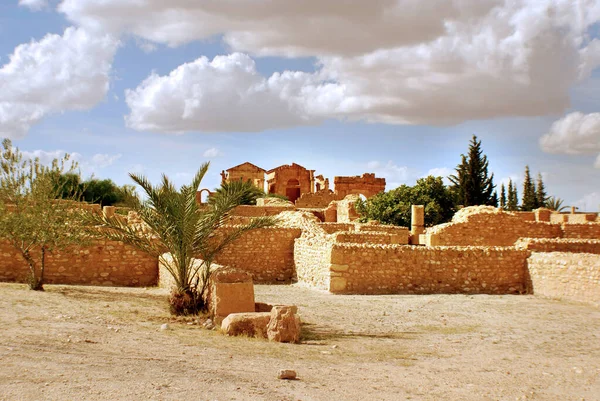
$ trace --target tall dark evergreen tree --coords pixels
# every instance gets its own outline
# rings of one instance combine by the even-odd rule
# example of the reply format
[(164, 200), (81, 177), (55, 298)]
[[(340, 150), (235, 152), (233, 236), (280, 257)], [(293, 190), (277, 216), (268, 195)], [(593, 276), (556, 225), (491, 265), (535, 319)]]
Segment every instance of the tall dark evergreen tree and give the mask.
[(546, 207), (547, 199), (548, 198), (543, 181), (541, 173), (538, 173), (537, 181), (536, 194), (537, 207)]
[(504, 184), (502, 182), (501, 186), (500, 203), (500, 207), (505, 208), (506, 208), (507, 204), (506, 192)]
[(537, 204), (535, 185), (532, 180), (530, 174), (529, 166), (526, 166), (525, 169), (523, 187), (523, 193), (522, 204), (521, 209), (525, 211), (530, 211), (536, 208)]
[(518, 210), (518, 193), (516, 188), (517, 187), (512, 184), (512, 180), (509, 180), (508, 189), (507, 210), (514, 211)]
[(468, 206), (479, 205), (492, 205), (497, 204), (497, 194), (495, 200), (493, 195), (495, 187), (493, 183), (493, 174), (488, 176), (488, 163), (487, 156), (483, 155), (481, 147), (481, 141), (477, 141), (477, 136), (473, 135), (469, 147), (468, 156), (461, 155), (461, 162), (456, 168), (456, 174), (448, 177), (453, 184), (453, 191), (456, 197), (456, 201), (458, 205)]

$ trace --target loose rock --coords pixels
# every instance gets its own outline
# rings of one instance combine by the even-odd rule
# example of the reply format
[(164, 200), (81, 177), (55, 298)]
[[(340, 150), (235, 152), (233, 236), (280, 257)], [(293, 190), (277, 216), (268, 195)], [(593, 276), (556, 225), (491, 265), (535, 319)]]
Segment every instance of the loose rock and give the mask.
[(279, 370), (278, 377), (278, 379), (287, 380), (294, 380), (297, 378), (297, 374), (295, 370), (287, 369), (281, 369), (283, 370)]

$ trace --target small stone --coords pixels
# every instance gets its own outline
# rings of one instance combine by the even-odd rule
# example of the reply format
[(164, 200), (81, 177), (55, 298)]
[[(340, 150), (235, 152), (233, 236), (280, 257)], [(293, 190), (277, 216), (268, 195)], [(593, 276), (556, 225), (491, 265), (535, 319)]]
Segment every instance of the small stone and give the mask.
[(202, 327), (205, 329), (210, 330), (214, 329), (215, 325), (212, 319), (208, 319), (203, 323)]
[(170, 329), (170, 326), (166, 323), (165, 323), (161, 325), (160, 329), (161, 331), (165, 331)]
[(283, 370), (279, 370), (278, 377), (278, 379), (287, 380), (296, 380), (297, 376), (297, 374), (295, 370), (287, 369), (281, 369)]

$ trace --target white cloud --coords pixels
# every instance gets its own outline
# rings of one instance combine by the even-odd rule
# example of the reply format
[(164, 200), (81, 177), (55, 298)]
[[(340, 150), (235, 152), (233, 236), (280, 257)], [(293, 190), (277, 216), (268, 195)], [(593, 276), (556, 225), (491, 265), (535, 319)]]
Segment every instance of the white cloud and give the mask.
[(94, 154), (90, 159), (76, 152), (70, 153), (61, 150), (46, 151), (37, 149), (39, 150), (27, 151), (21, 151), (24, 158), (31, 159), (39, 159), (40, 163), (44, 165), (50, 165), (55, 159), (60, 160), (68, 153), (69, 155), (69, 160), (77, 163), (79, 167), (85, 175), (107, 167), (111, 165), (123, 155), (119, 154), (112, 155), (108, 154)]
[(216, 148), (213, 147), (208, 149), (203, 153), (203, 157), (208, 158), (213, 158), (218, 157), (222, 155), (222, 152)]
[(325, 5), (322, 0), (285, 1), (257, 0), (250, 2), (242, 0), (201, 1), (175, 0), (170, 1), (154, 0), (64, 0), (58, 8), (71, 20), (86, 27), (98, 27), (120, 33), (126, 31), (145, 39), (174, 46), (191, 41), (210, 38), (222, 34), (226, 43), (234, 50), (266, 55), (306, 56), (328, 54), (360, 54), (376, 48), (390, 48), (430, 41), (444, 34), (447, 20), (467, 21), (484, 15), (502, 0), (462, 0), (458, 1), (436, 0), (373, 0), (366, 2), (349, 2), (345, 0), (329, 0)]
[(211, 61), (202, 57), (191, 63), (183, 64), (166, 76), (160, 76), (153, 73), (135, 89), (126, 91), (126, 101), (131, 110), (125, 121), (128, 126), (137, 130), (176, 133), (192, 131), (214, 132), (223, 131), (241, 131), (250, 132), (317, 123), (319, 119), (308, 116), (301, 94), (303, 86), (312, 79), (310, 74), (289, 72), (277, 73), (266, 79), (257, 72), (254, 61), (245, 54), (235, 53), (228, 56), (217, 56)]
[(103, 168), (107, 167), (111, 165), (117, 160), (121, 158), (122, 154), (111, 155), (109, 154), (96, 154), (92, 157), (90, 165), (95, 167), (96, 168)]
[(371, 161), (367, 163), (368, 172), (374, 173), (378, 177), (382, 177), (386, 179), (386, 190), (394, 189), (403, 184), (413, 185), (416, 180), (419, 176), (419, 174), (415, 169), (405, 166), (399, 166), (390, 160), (386, 164), (379, 161)]
[(594, 167), (600, 169), (600, 154), (599, 154), (596, 159), (595, 162)]
[[(136, 129), (174, 132), (193, 131), (252, 131), (303, 124), (320, 117), (397, 124), (453, 124), (468, 120), (513, 116), (537, 116), (563, 112), (570, 104), (569, 89), (586, 78), (600, 63), (598, 40), (589, 40), (591, 26), (600, 20), (600, 3), (595, 0), (460, 0), (456, 1), (382, 0), (363, 2), (332, 1), (323, 6), (322, 0), (306, 0), (302, 2), (257, 0), (253, 2), (239, 0), (192, 2), (184, 0), (103, 0), (64, 0), (59, 8), (70, 19), (87, 27), (132, 33), (144, 39), (174, 46), (185, 42), (222, 35), (232, 49), (258, 55), (315, 56), (322, 68), (316, 75), (288, 72), (266, 79), (257, 75), (255, 69), (243, 71), (252, 62), (248, 59), (231, 70), (202, 59), (181, 66), (166, 77), (151, 76), (130, 94), (132, 110), (127, 122)], [(217, 99), (215, 103), (206, 100), (205, 90)], [(236, 53), (220, 60), (247, 57)], [(220, 84), (226, 84), (224, 93), (215, 93)], [(288, 87), (287, 92), (279, 92), (283, 80)], [(233, 101), (230, 111), (224, 99)], [(275, 106), (272, 113), (268, 113), (271, 103)]]
[(18, 46), (10, 57), (10, 61), (0, 68), (0, 136), (13, 138), (23, 136), (31, 127), (45, 116), (52, 113), (58, 113), (70, 110), (83, 110), (90, 109), (104, 99), (109, 87), (109, 75), (112, 61), (119, 42), (106, 34), (91, 33), (80, 28), (71, 27), (66, 29), (63, 35), (49, 34), (42, 39)]
[(137, 38), (139, 39), (136, 39), (136, 44), (143, 52), (148, 54), (158, 50), (158, 46), (154, 43), (146, 40), (141, 39)]
[(595, 153), (600, 152), (600, 113), (583, 114), (579, 112), (573, 112), (558, 120), (552, 124), (550, 131), (540, 139), (540, 146), (545, 152), (554, 153), (577, 154)]
[[(29, 159), (39, 159), (40, 163), (44, 165), (50, 165), (54, 159), (60, 160), (68, 153), (62, 150), (47, 151), (43, 150), (35, 150), (31, 151), (21, 151), (24, 158)], [(83, 160), (82, 155), (76, 152), (69, 154), (70, 160), (79, 163)]]
[(49, 7), (48, 0), (19, 0), (19, 5), (22, 6), (26, 7), (33, 11), (39, 11), (41, 10)]
[(600, 211), (600, 192), (593, 192), (584, 196), (580, 199), (574, 203), (574, 206), (578, 207), (581, 212), (587, 211), (588, 212), (596, 212)]

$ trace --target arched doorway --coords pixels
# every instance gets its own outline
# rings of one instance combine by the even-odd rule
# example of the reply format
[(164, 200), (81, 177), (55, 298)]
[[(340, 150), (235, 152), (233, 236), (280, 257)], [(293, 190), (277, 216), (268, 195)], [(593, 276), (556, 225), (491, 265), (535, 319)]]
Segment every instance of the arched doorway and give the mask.
[(300, 190), (300, 184), (298, 180), (296, 179), (289, 179), (286, 185), (286, 195), (289, 200), (290, 201), (294, 203), (299, 198), (301, 193)]

